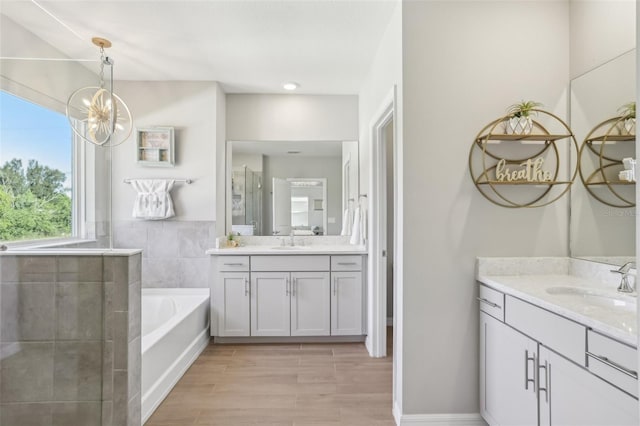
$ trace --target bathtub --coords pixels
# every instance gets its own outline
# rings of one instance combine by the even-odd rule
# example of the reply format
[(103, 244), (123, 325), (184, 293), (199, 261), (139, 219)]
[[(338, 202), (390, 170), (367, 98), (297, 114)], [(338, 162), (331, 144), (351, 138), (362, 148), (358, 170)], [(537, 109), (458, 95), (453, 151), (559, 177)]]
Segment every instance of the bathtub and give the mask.
[(209, 289), (193, 288), (168, 288), (164, 289), (144, 288), (142, 292), (142, 424), (148, 419), (189, 367), (209, 343)]

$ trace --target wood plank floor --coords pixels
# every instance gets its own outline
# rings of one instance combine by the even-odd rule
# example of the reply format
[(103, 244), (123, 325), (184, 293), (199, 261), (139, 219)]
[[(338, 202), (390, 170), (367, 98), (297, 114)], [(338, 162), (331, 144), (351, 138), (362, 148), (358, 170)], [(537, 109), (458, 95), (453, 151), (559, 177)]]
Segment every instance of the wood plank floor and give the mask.
[(229, 426), (262, 425), (269, 426), (361, 426), (393, 426), (392, 407), (392, 357), (370, 358), (363, 344), (346, 343), (340, 344), (210, 345), (191, 367), (145, 425), (150, 426), (222, 425)]

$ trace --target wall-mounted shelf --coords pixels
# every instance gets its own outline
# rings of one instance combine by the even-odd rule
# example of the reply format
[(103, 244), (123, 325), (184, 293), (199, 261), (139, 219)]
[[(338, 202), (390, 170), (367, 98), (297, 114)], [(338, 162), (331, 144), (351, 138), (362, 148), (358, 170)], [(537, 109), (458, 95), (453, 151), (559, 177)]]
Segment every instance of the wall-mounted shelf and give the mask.
[(565, 165), (570, 163), (563, 158), (573, 150), (577, 154), (578, 146), (572, 131), (565, 122), (553, 114), (542, 110), (532, 111), (545, 120), (544, 124), (533, 119), (531, 133), (527, 134), (507, 134), (505, 128), (510, 116), (504, 116), (486, 125), (475, 138), (469, 154), (469, 167), (471, 176), (476, 187), (483, 196), (496, 205), (509, 208), (540, 207), (550, 204), (564, 195), (573, 183), (577, 174), (577, 166), (571, 170), (564, 170)]
[(154, 127), (152, 128), (138, 129), (136, 141), (136, 159), (138, 164), (143, 166), (162, 167), (173, 167), (175, 162), (174, 157), (174, 131), (173, 127)]
[(533, 134), (525, 135), (503, 134), (484, 134), (476, 139), (479, 143), (486, 140), (501, 141), (532, 141), (551, 142), (567, 138), (571, 136), (570, 134)]
[(624, 208), (635, 207), (635, 182), (623, 181), (616, 178), (619, 171), (624, 170), (622, 159), (626, 157), (635, 157), (635, 145), (626, 142), (635, 142), (636, 134), (618, 134), (619, 125), (626, 117), (613, 117), (598, 124), (590, 131), (580, 147), (578, 164), (580, 177), (586, 189), (593, 198), (611, 207)]

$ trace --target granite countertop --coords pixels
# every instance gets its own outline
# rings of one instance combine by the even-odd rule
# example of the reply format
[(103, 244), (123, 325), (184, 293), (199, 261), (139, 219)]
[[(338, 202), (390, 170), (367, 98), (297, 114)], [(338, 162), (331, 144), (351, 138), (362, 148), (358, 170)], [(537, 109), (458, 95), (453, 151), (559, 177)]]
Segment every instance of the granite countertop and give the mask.
[[(638, 342), (637, 329), (637, 322), (636, 293), (626, 294), (618, 293), (615, 286), (606, 285), (594, 280), (567, 274), (513, 275), (486, 275), (478, 274), (477, 281), (504, 293), (518, 298), (577, 322), (610, 337), (636, 347)], [(560, 289), (561, 294), (553, 294), (554, 290), (546, 291), (555, 287)], [(588, 301), (589, 296), (582, 296), (586, 293), (599, 296)], [(569, 294), (573, 289), (577, 289), (575, 294)]]
[(307, 245), (285, 246), (251, 245), (231, 248), (221, 248), (217, 249), (213, 248), (206, 251), (207, 255), (324, 255), (338, 254), (343, 255), (360, 255), (367, 254), (366, 247), (362, 246), (348, 245)]

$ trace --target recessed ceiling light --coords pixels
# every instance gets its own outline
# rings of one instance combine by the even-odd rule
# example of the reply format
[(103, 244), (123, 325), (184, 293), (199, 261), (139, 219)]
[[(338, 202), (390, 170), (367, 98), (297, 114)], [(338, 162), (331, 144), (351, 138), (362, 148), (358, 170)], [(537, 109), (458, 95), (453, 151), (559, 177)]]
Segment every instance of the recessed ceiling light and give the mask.
[(298, 83), (294, 82), (287, 82), (283, 84), (283, 88), (286, 90), (291, 91), (295, 90), (300, 86)]

